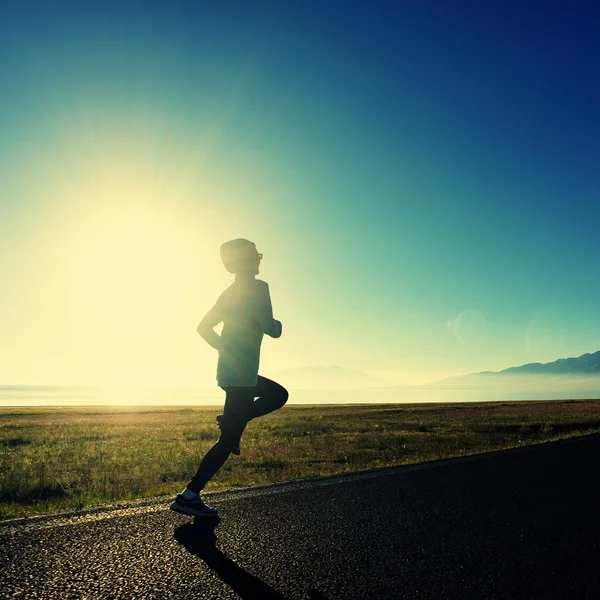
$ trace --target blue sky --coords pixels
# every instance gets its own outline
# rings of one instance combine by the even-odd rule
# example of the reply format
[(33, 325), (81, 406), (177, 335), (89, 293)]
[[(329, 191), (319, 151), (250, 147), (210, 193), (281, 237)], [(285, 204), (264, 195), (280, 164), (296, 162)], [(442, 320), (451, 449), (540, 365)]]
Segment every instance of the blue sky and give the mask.
[(0, 128), (0, 273), (5, 291), (0, 299), (0, 383), (78, 382), (97, 379), (104, 373), (131, 386), (151, 376), (169, 383), (213, 383), (216, 356), (195, 334), (196, 323), (231, 279), (218, 263), (218, 245), (234, 237), (250, 237), (265, 255), (261, 276), (271, 284), (275, 312), (285, 325), (282, 339), (264, 341), (263, 373), (306, 365), (341, 365), (408, 382), (582, 354), (600, 349), (596, 263), (598, 254), (600, 134), (599, 11), (590, 4), (495, 2), (304, 3), (64, 3), (26, 3), (4, 9), (0, 30)]

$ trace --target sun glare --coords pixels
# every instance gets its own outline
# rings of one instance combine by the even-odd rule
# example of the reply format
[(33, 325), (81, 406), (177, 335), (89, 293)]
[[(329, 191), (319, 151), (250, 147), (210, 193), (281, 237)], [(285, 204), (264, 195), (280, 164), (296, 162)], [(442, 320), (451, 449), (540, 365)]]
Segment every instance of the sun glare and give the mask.
[(69, 278), (69, 312), (80, 341), (86, 344), (82, 350), (96, 363), (100, 381), (111, 389), (113, 397), (121, 390), (133, 391), (149, 382), (156, 382), (167, 376), (174, 357), (181, 352), (180, 337), (194, 331), (197, 312), (199, 274), (204, 270), (186, 225), (155, 209), (138, 209), (118, 212), (111, 217), (98, 217), (94, 226), (85, 228), (69, 251), (71, 268)]
[(79, 293), (86, 297), (84, 304), (89, 308), (95, 306), (95, 311), (106, 315), (114, 323), (118, 323), (120, 329), (133, 332), (145, 328), (152, 316), (168, 308), (173, 293), (188, 271), (188, 260), (178, 238), (164, 225), (149, 219), (146, 214), (117, 219), (111, 223), (105, 224), (92, 234), (85, 249), (79, 254), (73, 275), (74, 284), (79, 288)]
[[(195, 328), (202, 315), (223, 285), (223, 274), (218, 259), (218, 248), (223, 236), (222, 210), (215, 217), (214, 205), (226, 205), (218, 190), (211, 194), (193, 184), (203, 159), (174, 128), (146, 115), (133, 123), (83, 109), (74, 115), (53, 118), (51, 131), (57, 142), (53, 153), (30, 157), (26, 190), (39, 204), (37, 219), (40, 225), (37, 241), (42, 259), (31, 268), (40, 276), (32, 303), (40, 317), (35, 323), (29, 317), (22, 325), (35, 341), (45, 364), (52, 363), (61, 381), (97, 384), (110, 390), (116, 398), (123, 389), (130, 398), (139, 387), (176, 384), (193, 372), (194, 356), (198, 343)], [(205, 177), (202, 183), (212, 190), (211, 178)]]

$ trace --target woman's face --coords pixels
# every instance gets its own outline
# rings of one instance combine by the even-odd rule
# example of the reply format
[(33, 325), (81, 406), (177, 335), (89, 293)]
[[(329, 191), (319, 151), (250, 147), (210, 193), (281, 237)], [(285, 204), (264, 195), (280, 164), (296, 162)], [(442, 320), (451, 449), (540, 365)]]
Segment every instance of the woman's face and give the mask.
[(257, 253), (256, 257), (255, 270), (255, 274), (257, 275), (259, 274), (260, 264), (260, 263), (262, 259), (262, 253)]

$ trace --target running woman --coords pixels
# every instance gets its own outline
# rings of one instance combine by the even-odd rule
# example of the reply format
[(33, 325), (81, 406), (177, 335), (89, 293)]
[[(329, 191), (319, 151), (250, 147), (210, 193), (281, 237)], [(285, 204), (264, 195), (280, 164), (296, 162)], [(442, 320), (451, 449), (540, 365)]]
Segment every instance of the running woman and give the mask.
[[(288, 399), (288, 391), (277, 383), (258, 375), (261, 343), (265, 333), (274, 338), (281, 337), (282, 323), (274, 319), (268, 283), (256, 278), (263, 255), (257, 252), (255, 244), (248, 240), (239, 238), (225, 243), (220, 248), (221, 259), (227, 271), (235, 274), (235, 280), (219, 297), (214, 307), (207, 313), (196, 329), (206, 342), (218, 351), (217, 383), (226, 393), (223, 414), (216, 418), (221, 433), (219, 439), (203, 458), (196, 473), (183, 492), (177, 495), (170, 508), (176, 512), (203, 517), (215, 517), (219, 512), (202, 500), (200, 493), (225, 462), (231, 453), (239, 454), (241, 436), (248, 422), (282, 407)], [(214, 327), (223, 321), (221, 336), (214, 331)]]

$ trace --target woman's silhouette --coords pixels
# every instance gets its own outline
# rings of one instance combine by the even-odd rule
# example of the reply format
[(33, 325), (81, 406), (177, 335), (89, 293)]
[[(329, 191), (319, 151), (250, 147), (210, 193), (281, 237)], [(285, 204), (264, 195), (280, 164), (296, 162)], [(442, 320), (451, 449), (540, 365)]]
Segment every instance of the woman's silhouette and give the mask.
[[(252, 419), (269, 413), (283, 406), (288, 398), (288, 391), (277, 383), (258, 375), (261, 342), (265, 333), (274, 338), (281, 337), (282, 323), (273, 318), (269, 287), (267, 283), (257, 279), (262, 254), (258, 253), (253, 242), (240, 238), (224, 243), (220, 250), (222, 261), (228, 272), (235, 273), (235, 281), (220, 296), (215, 305), (202, 319), (197, 330), (207, 343), (219, 351), (217, 371), (218, 385), (227, 392), (223, 414), (217, 417), (217, 423), (221, 431), (220, 439), (206, 454), (193, 478), (182, 493), (177, 495), (170, 508), (177, 512), (198, 516), (217, 516), (217, 510), (204, 502), (199, 494), (224, 463), (231, 453), (240, 454), (240, 438), (248, 422)], [(223, 328), (220, 336), (214, 331), (214, 327), (223, 321)]]

